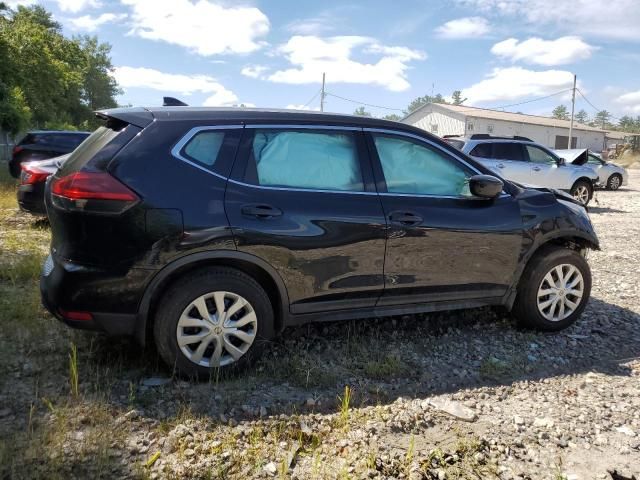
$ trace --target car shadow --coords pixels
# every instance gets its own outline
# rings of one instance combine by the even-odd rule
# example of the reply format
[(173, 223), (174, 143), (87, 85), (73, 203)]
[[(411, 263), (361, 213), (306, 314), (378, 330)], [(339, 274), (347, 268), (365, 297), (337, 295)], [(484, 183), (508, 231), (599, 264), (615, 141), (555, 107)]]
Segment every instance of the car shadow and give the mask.
[[(331, 413), (337, 410), (337, 398), (348, 384), (352, 388), (355, 404), (361, 406), (390, 404), (400, 397), (420, 399), (435, 395), (452, 394), (464, 389), (503, 385), (595, 371), (612, 376), (630, 376), (631, 370), (623, 364), (639, 355), (640, 339), (636, 331), (640, 315), (623, 307), (592, 298), (580, 321), (566, 330), (555, 333), (536, 332), (519, 328), (507, 314), (491, 309), (481, 309), (397, 318), (388, 318), (336, 323), (319, 323), (285, 330), (279, 338), (267, 346), (260, 360), (244, 372), (225, 376), (214, 373), (208, 381), (193, 381), (173, 377), (172, 372), (161, 365), (153, 348), (141, 349), (128, 340), (114, 342), (104, 337), (94, 337), (91, 358), (87, 358), (90, 368), (98, 370), (101, 365), (119, 365), (120, 378), (115, 379), (109, 396), (114, 407), (143, 409), (145, 416), (160, 420), (177, 415), (186, 404), (194, 414), (208, 416), (217, 422), (222, 414), (239, 422), (253, 420), (263, 406), (270, 416), (306, 412)], [(131, 395), (132, 384), (136, 388), (134, 404), (121, 401)]]
[(588, 212), (591, 214), (614, 213), (628, 213), (628, 211), (607, 207), (594, 206), (590, 206), (588, 208)]

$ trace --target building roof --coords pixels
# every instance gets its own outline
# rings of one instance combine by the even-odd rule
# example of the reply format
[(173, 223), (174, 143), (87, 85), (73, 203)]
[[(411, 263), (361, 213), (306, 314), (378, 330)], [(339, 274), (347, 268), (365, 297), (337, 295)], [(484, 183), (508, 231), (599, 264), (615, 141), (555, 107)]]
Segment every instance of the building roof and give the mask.
[[(489, 119), (505, 121), (523, 124), (529, 124), (569, 129), (570, 125), (570, 121), (541, 116), (518, 113), (507, 112), (468, 106), (434, 103), (428, 103), (411, 113), (407, 118), (420, 111), (430, 106), (435, 106), (439, 108), (463, 115), (467, 117)], [(591, 131), (602, 133), (607, 133), (607, 131), (601, 129), (578, 123), (574, 121), (573, 128), (575, 130)]]

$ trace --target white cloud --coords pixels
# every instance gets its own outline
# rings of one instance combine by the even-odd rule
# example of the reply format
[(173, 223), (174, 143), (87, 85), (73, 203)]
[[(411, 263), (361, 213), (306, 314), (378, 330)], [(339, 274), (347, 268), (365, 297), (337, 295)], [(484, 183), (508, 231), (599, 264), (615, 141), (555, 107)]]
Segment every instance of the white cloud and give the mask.
[(15, 9), (19, 6), (29, 6), (34, 4), (38, 1), (36, 0), (11, 0), (7, 1), (5, 0), (5, 4), (11, 9)]
[(435, 29), (436, 34), (440, 37), (452, 39), (471, 38), (480, 37), (486, 35), (491, 30), (488, 20), (482, 17), (465, 17), (463, 18), (455, 19), (447, 22)]
[(60, 10), (69, 12), (76, 13), (86, 8), (95, 8), (101, 6), (101, 3), (97, 0), (55, 0)]
[[(288, 42), (277, 49), (278, 54), (283, 55), (291, 63), (291, 68), (277, 71), (268, 76), (269, 80), (277, 83), (298, 84), (318, 83), (325, 71), (329, 83), (372, 84), (382, 86), (393, 91), (403, 91), (410, 87), (406, 73), (412, 60), (423, 60), (427, 56), (422, 52), (404, 47), (391, 47), (382, 45), (370, 37), (354, 36), (319, 37), (315, 36), (292, 36)], [(351, 58), (356, 50), (361, 54), (379, 57), (375, 63), (363, 63)]]
[(269, 70), (269, 67), (261, 65), (249, 65), (242, 68), (241, 73), (243, 75), (252, 78), (261, 78), (266, 71)]
[(160, 91), (164, 93), (176, 93), (184, 95), (189, 95), (200, 92), (211, 95), (204, 101), (203, 106), (224, 106), (238, 103), (238, 97), (231, 91), (227, 89), (214, 78), (206, 75), (195, 75), (191, 76), (180, 74), (171, 74), (148, 68), (138, 67), (121, 66), (114, 69), (114, 76), (120, 86), (126, 88), (148, 88)]
[(552, 66), (570, 63), (580, 60), (588, 59), (597, 47), (591, 46), (578, 37), (574, 36), (567, 36), (552, 40), (545, 40), (534, 37), (520, 42), (515, 38), (510, 38), (495, 44), (491, 49), (492, 54), (508, 59), (514, 62), (519, 61), (547, 66)]
[(88, 15), (74, 18), (70, 18), (69, 21), (72, 27), (77, 30), (83, 30), (89, 32), (97, 31), (98, 27), (106, 23), (120, 21), (128, 16), (124, 14), (104, 13), (96, 17)]
[(295, 110), (310, 111), (318, 111), (321, 109), (318, 107), (313, 107), (305, 105), (299, 104), (290, 104), (285, 107), (285, 109)]
[(547, 25), (554, 25), (564, 33), (571, 33), (589, 37), (600, 37), (633, 40), (640, 40), (640, 11), (637, 0), (574, 0), (569, 1), (547, 0), (458, 0), (464, 7), (478, 10), (489, 16), (508, 16), (513, 17), (519, 22), (530, 23), (540, 30)]
[(635, 113), (640, 114), (640, 90), (636, 90), (638, 91), (629, 92), (621, 95), (614, 99), (614, 103), (621, 105), (622, 109), (627, 112)]
[(485, 103), (499, 101), (513, 101), (525, 98), (538, 97), (552, 94), (565, 89), (571, 88), (573, 83), (573, 74), (567, 71), (557, 70), (535, 71), (529, 70), (519, 67), (512, 67), (508, 68), (496, 68), (484, 79), (462, 90), (462, 96), (468, 98), (467, 103), (471, 105), (479, 103)]
[(198, 0), (194, 2), (187, 0), (120, 0), (132, 8), (131, 18), (133, 26), (131, 33), (146, 39), (163, 41), (185, 47), (198, 54), (204, 56), (219, 54), (240, 54), (254, 52), (265, 44), (259, 39), (268, 33), (270, 26), (267, 16), (258, 8), (242, 6), (227, 6), (211, 0)]

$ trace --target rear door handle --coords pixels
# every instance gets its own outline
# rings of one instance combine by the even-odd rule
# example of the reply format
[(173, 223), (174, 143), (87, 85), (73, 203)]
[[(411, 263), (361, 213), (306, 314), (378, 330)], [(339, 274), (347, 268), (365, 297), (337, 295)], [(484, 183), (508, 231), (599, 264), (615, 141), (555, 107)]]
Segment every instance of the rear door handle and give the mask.
[(412, 212), (395, 211), (397, 212), (392, 212), (389, 216), (389, 221), (405, 226), (413, 226), (421, 224), (423, 222), (423, 218), (416, 214)]
[(541, 167), (535, 166), (531, 168), (535, 171), (539, 171), (542, 169), (540, 168)]
[(272, 206), (263, 204), (249, 204), (241, 206), (241, 213), (246, 216), (250, 216), (262, 219), (266, 219), (280, 216), (283, 214), (282, 210)]

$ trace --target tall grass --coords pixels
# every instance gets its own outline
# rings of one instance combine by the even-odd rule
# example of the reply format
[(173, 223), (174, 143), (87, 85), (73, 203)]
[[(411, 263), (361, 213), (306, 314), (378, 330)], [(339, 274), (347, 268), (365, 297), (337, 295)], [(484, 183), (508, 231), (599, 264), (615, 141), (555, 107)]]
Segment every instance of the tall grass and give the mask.
[(78, 365), (77, 348), (75, 344), (71, 342), (71, 347), (69, 355), (69, 375), (70, 389), (71, 395), (75, 398), (77, 398), (79, 394), (79, 382)]

